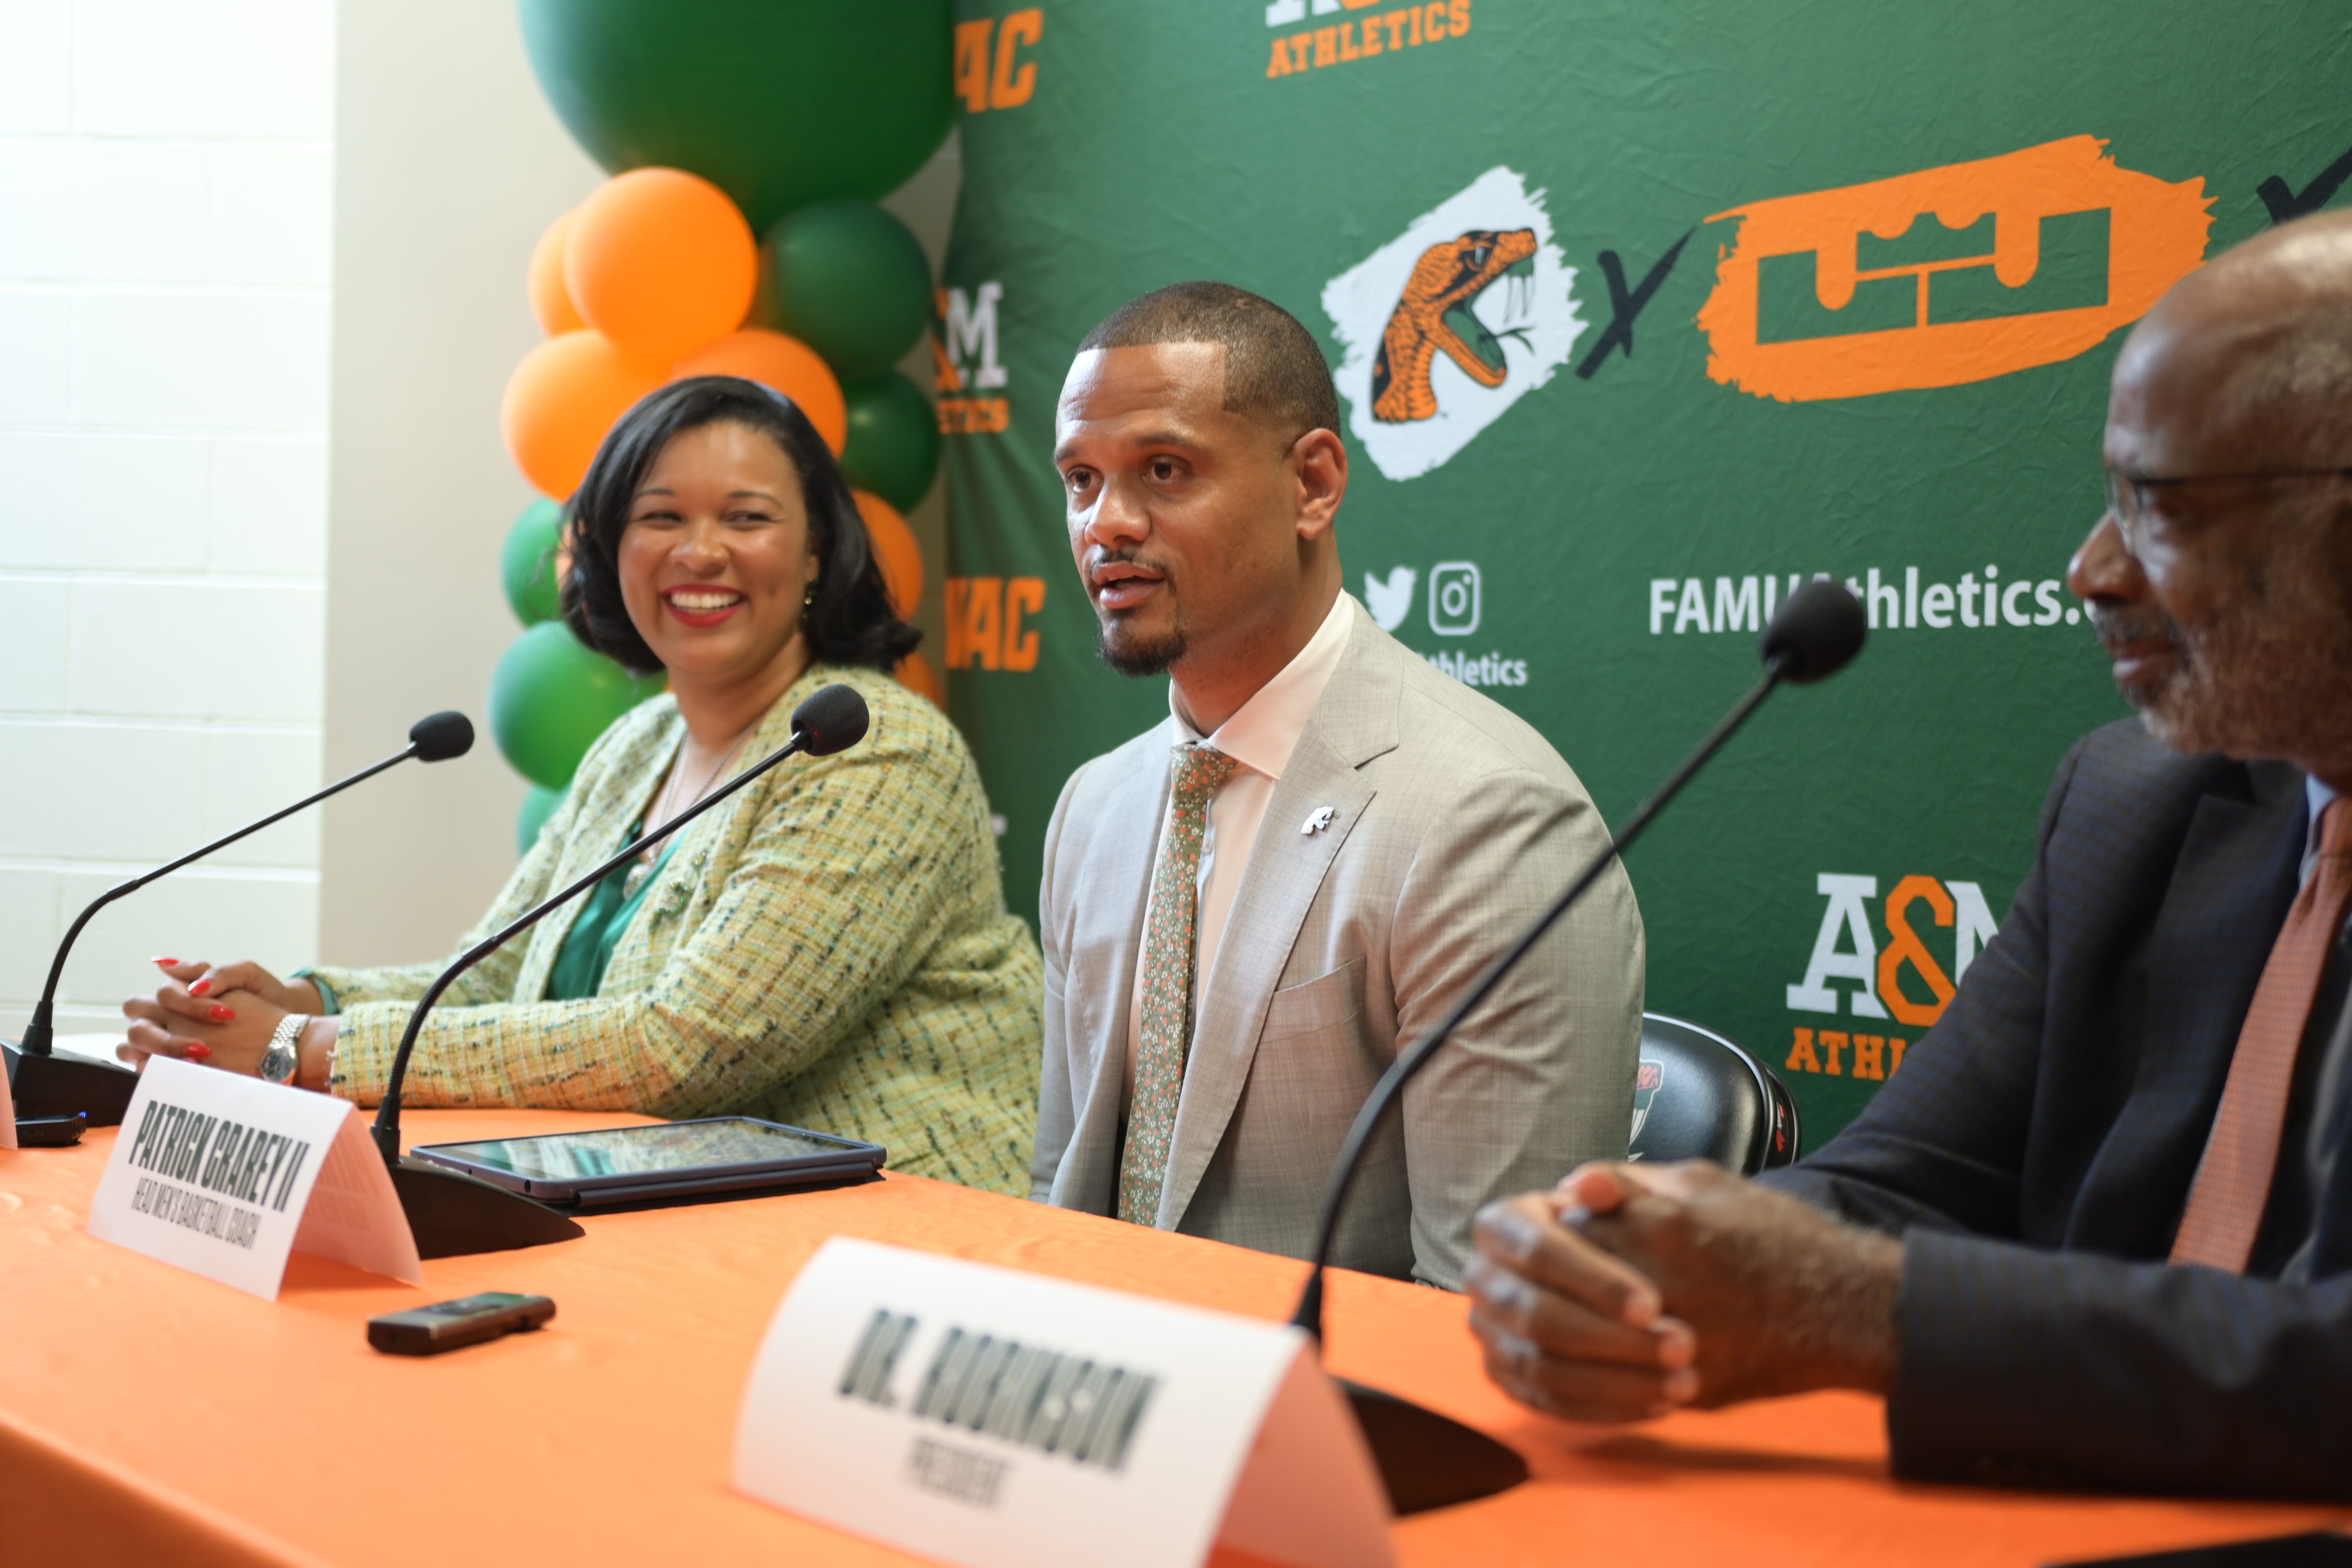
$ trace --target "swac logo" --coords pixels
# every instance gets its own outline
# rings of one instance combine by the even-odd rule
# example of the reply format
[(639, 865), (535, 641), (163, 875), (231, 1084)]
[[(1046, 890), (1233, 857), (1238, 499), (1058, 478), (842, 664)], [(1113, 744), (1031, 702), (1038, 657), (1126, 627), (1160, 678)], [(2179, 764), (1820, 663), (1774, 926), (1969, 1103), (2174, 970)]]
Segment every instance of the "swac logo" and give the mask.
[(939, 290), (936, 309), (943, 330), (932, 342), (940, 426), (944, 434), (979, 434), (1002, 432), (1009, 426), (1009, 404), (1006, 398), (983, 395), (1006, 386), (1008, 376), (999, 359), (999, 308), (1003, 296), (1002, 282), (989, 281), (979, 283), (969, 294), (960, 287)]
[(1042, 9), (1032, 6), (1005, 16), (992, 54), (991, 35), (998, 27), (992, 17), (957, 22), (954, 31), (954, 88), (968, 113), (1018, 108), (1029, 102), (1035, 90), (1038, 66), (1021, 53), (1024, 47), (1039, 44), (1045, 32)]
[(1442, 465), (1568, 360), (1583, 328), (1571, 290), (1575, 274), (1555, 245), (1540, 192), (1529, 193), (1521, 175), (1499, 166), (1412, 224), (1404, 233), (1327, 285), (1321, 300), (1346, 355), (1335, 379), (1351, 408), (1350, 428), (1381, 471), (1391, 479), (1411, 479)]
[(1954, 164), (1861, 185), (1757, 202), (1711, 217), (1739, 220), (1737, 242), (1719, 260), (1717, 286), (1696, 318), (1710, 340), (1709, 376), (1755, 395), (1798, 402), (1959, 384), (2073, 358), (2145, 313), (2174, 282), (2201, 263), (2210, 222), (2200, 178), (2175, 184), (2116, 166), (2098, 139), (2084, 134), (1981, 161)]
[(1041, 577), (950, 576), (944, 579), (946, 637), (945, 659), (949, 669), (1034, 670), (1038, 664), (1041, 633), (1024, 624), (1024, 616), (1041, 614), (1045, 604), (1046, 584)]

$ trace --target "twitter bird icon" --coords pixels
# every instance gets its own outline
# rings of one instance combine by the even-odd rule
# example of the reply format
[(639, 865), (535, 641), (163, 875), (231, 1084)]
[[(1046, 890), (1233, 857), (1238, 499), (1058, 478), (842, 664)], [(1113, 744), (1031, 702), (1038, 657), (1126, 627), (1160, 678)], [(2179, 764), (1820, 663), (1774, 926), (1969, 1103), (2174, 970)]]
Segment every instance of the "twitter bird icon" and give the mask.
[(1417, 570), (1409, 566), (1399, 566), (1392, 569), (1385, 582), (1368, 572), (1364, 575), (1364, 599), (1368, 609), (1378, 625), (1385, 631), (1394, 631), (1410, 615), (1418, 575)]

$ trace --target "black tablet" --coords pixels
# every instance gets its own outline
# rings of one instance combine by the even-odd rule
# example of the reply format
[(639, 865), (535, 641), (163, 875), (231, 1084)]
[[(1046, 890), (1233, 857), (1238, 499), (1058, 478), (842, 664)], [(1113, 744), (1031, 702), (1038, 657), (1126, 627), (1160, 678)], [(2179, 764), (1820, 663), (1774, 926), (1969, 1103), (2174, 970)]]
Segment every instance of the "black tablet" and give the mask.
[(882, 1146), (750, 1118), (732, 1117), (604, 1129), (587, 1131), (415, 1147), (410, 1152), (546, 1203), (588, 1207), (667, 1197), (831, 1182), (871, 1176), (883, 1167), (887, 1153)]

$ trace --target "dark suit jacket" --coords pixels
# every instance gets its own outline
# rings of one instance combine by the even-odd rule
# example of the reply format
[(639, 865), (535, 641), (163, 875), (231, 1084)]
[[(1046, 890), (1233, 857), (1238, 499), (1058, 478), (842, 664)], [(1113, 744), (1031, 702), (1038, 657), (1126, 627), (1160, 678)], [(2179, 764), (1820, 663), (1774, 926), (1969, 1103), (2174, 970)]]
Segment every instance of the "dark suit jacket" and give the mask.
[(2174, 754), (2127, 721), (2093, 732), (2067, 756), (2047, 797), (2035, 867), (1947, 1012), (1858, 1120), (1775, 1184), (1860, 1223), (1906, 1235), (1899, 1371), (1887, 1414), (1896, 1471), (1916, 1478), (2352, 1498), (2352, 1160), (2338, 1161), (2329, 1190), (2312, 1194), (2317, 1226), (2309, 1285), (2165, 1264), (2217, 1106), (2238, 1030), (2296, 889), (2307, 815), (2301, 773), (2289, 766)]

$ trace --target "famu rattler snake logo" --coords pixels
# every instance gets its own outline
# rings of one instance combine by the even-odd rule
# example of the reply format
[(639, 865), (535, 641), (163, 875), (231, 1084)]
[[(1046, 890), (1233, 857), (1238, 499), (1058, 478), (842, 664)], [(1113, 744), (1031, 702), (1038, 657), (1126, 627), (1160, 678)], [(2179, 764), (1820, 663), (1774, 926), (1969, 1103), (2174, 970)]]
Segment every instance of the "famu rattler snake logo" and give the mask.
[(1529, 192), (1521, 174), (1498, 166), (1416, 220), (1404, 232), (1327, 285), (1321, 300), (1345, 353), (1336, 381), (1351, 411), (1350, 428), (1381, 473), (1391, 479), (1406, 479), (1440, 467), (1568, 360), (1584, 326), (1571, 289), (1576, 274), (1555, 244), (1541, 192)]
[[(1502, 385), (1510, 369), (1499, 337), (1478, 318), (1472, 306), (1487, 289), (1500, 281), (1532, 278), (1537, 239), (1532, 228), (1505, 231), (1474, 230), (1423, 252), (1390, 320), (1373, 364), (1371, 387), (1375, 418), (1391, 423), (1431, 418), (1439, 407), (1430, 376), (1436, 355), (1443, 353), (1482, 386)], [(1521, 333), (1523, 329), (1507, 326), (1506, 333)], [(1506, 320), (1517, 314), (1507, 305)]]

